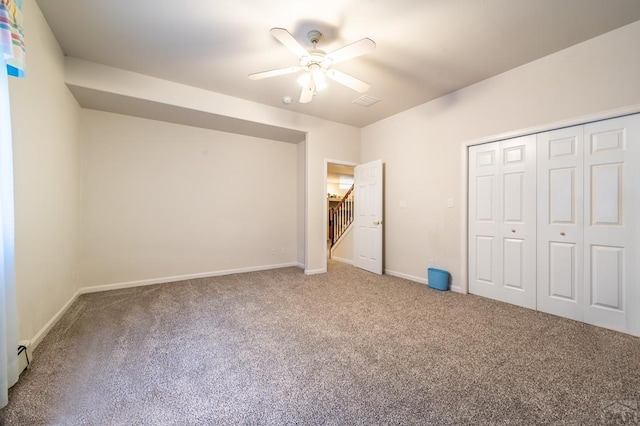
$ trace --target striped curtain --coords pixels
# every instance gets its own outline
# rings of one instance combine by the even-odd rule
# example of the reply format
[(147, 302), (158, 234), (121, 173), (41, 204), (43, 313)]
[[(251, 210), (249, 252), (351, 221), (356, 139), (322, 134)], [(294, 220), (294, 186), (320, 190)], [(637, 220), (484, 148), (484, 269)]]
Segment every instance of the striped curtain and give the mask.
[(0, 50), (7, 65), (7, 71), (9, 75), (17, 77), (25, 77), (24, 69), (25, 49), (22, 19), (22, 0), (0, 0)]

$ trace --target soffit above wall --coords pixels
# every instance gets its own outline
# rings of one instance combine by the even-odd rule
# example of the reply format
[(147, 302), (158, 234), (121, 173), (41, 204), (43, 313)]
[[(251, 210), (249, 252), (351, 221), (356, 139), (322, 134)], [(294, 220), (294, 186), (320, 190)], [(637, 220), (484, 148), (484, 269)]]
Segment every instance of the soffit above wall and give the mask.
[(128, 115), (143, 118), (168, 122), (202, 128), (225, 132), (290, 143), (298, 143), (305, 140), (305, 132), (249, 121), (157, 102), (102, 91), (94, 89), (66, 84), (80, 105), (85, 108)]

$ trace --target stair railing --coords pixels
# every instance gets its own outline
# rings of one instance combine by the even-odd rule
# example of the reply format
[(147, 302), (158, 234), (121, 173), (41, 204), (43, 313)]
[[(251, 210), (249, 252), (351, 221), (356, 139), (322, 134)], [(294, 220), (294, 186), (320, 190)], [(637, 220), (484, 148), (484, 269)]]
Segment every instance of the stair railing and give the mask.
[(352, 185), (351, 187), (336, 206), (330, 210), (330, 214), (331, 246), (335, 244), (349, 227), (354, 219), (354, 186)]

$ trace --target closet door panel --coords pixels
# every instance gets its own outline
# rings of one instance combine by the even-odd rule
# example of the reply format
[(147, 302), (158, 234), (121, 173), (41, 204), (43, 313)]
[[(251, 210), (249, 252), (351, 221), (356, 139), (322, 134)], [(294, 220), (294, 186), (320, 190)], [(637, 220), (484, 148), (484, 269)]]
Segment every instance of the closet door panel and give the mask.
[(535, 136), (517, 138), (469, 148), (469, 288), (471, 293), (535, 309), (535, 215)]
[(590, 267), (591, 277), (591, 291), (590, 298), (592, 306), (624, 313), (624, 287), (625, 283), (624, 274), (624, 247), (618, 247), (591, 245)]
[(469, 148), (469, 283), (469, 289), (471, 293), (497, 299), (502, 283), (502, 275), (501, 271), (502, 251), (499, 223), (502, 222), (500, 205), (501, 193), (500, 176), (501, 172), (499, 143), (490, 143)]
[(503, 248), (504, 257), (503, 264), (503, 278), (505, 287), (521, 291), (524, 291), (529, 281), (525, 275), (526, 271), (525, 262), (526, 241), (522, 239), (505, 238)]
[(537, 273), (537, 310), (581, 321), (584, 317), (583, 308), (583, 289), (582, 285), (583, 269), (583, 125), (537, 134), (538, 154), (537, 158), (538, 176), (537, 201), (538, 208), (537, 245), (538, 258)]
[(576, 208), (577, 204), (576, 195), (576, 177), (577, 169), (574, 165), (573, 167), (550, 169), (548, 171), (549, 213), (549, 224), (558, 225), (576, 225)]
[(638, 223), (639, 218), (640, 152), (640, 114), (585, 125), (585, 188), (584, 265), (585, 322), (633, 334), (640, 335), (640, 287), (638, 270), (640, 233)]
[(546, 296), (558, 300), (565, 301), (572, 304), (577, 303), (578, 291), (577, 275), (579, 262), (577, 257), (583, 254), (576, 249), (576, 244), (572, 243), (554, 242), (549, 242), (548, 255), (549, 274), (548, 275), (548, 291)]
[(503, 253), (502, 263), (503, 277), (503, 289), (500, 300), (532, 309), (536, 308), (536, 152), (536, 139), (534, 135), (510, 139), (500, 142), (500, 147), (502, 151), (502, 198), (501, 202), (502, 216), (501, 230)]
[(490, 236), (476, 236), (476, 274), (473, 275), (478, 283), (493, 285), (495, 285), (499, 275), (496, 267), (497, 263), (494, 252), (495, 242), (495, 238)]

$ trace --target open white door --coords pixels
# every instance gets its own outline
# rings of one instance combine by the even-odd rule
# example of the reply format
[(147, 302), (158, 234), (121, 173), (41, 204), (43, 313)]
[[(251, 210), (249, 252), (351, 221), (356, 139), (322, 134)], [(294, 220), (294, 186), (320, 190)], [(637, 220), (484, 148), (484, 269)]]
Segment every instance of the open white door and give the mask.
[(383, 164), (381, 159), (372, 162), (363, 164), (355, 167), (354, 186), (355, 195), (354, 244), (355, 253), (354, 260), (354, 266), (381, 275), (383, 270)]

